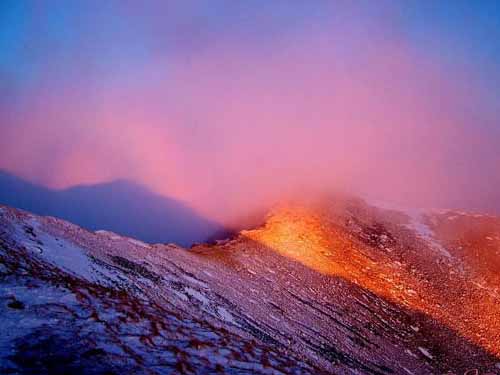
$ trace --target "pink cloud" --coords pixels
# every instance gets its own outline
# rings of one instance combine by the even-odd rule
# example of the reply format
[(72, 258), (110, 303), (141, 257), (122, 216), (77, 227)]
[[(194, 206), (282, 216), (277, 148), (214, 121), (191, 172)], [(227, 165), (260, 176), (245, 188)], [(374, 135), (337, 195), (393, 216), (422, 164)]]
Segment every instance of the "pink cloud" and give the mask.
[(160, 193), (184, 200), (207, 215), (226, 222), (277, 199), (314, 190), (338, 188), (411, 204), (442, 204), (448, 195), (477, 194), (486, 186), (485, 178), (498, 182), (500, 178), (494, 166), (500, 161), (489, 132), (473, 124), (474, 114), (464, 109), (471, 101), (471, 93), (481, 94), (466, 75), (413, 50), (402, 40), (389, 38), (384, 32), (369, 38), (365, 34), (345, 37), (354, 38), (351, 45), (334, 32), (353, 32), (348, 28), (288, 38), (277, 45), (248, 48), (227, 42), (202, 51), (190, 58), (169, 59), (161, 57), (127, 75), (89, 82), (83, 77), (77, 82), (53, 84), (48, 77), (3, 135), (1, 167), (53, 187), (63, 187), (81, 183), (96, 183), (119, 178), (132, 178)]

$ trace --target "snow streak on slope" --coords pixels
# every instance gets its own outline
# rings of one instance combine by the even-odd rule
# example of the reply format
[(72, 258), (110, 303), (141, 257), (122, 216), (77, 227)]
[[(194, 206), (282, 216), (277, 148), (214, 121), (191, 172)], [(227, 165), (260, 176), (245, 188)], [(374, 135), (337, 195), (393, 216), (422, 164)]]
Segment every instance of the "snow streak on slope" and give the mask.
[(412, 211), (409, 216), (412, 219), (408, 225), (409, 228), (414, 230), (420, 238), (424, 240), (429, 243), (430, 247), (435, 249), (443, 255), (447, 257), (451, 257), (451, 254), (436, 240), (434, 232), (431, 229), (425, 222), (426, 219), (424, 214), (420, 212), (416, 211)]

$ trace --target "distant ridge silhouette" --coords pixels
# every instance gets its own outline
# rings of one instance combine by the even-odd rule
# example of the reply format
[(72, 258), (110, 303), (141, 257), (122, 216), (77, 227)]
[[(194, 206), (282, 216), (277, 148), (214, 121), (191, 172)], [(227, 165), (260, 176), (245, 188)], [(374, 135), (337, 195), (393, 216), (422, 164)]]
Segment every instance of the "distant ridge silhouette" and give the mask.
[(152, 243), (171, 242), (184, 246), (188, 246), (194, 243), (212, 240), (230, 233), (231, 232), (221, 225), (203, 217), (185, 204), (179, 201), (153, 193), (143, 186), (127, 180), (118, 180), (107, 183), (91, 185), (81, 185), (62, 190), (53, 190), (31, 183), (4, 171), (0, 171), (0, 203), (11, 206), (31, 211), (37, 214), (53, 216), (70, 221), (91, 230), (104, 229)]

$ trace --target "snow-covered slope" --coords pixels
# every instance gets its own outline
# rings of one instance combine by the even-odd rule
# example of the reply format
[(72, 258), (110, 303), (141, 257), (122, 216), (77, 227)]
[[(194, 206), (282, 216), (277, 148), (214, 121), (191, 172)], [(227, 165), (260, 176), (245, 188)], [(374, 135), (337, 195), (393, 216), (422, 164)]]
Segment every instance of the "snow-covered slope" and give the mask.
[(0, 374), (198, 374), (217, 373), (240, 374), (436, 374), (477, 369), (494, 372), (500, 364), (500, 320), (499, 281), (500, 221), (496, 218), (446, 212), (412, 214), (373, 207), (354, 199), (338, 199), (312, 204), (277, 207), (269, 216), (266, 225), (215, 245), (200, 245), (188, 250), (171, 244), (147, 244), (106, 231), (90, 232), (59, 219), (37, 216), (8, 207), (0, 207)]

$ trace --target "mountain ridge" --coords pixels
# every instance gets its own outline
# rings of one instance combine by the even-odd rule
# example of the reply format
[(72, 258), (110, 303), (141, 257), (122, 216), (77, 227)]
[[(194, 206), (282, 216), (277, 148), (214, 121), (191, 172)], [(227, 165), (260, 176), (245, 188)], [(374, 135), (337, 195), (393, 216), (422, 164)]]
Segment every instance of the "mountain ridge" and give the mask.
[(0, 171), (0, 203), (6, 204), (28, 210), (41, 215), (48, 215), (62, 218), (76, 223), (91, 230), (104, 229), (131, 236), (149, 242), (177, 242), (185, 246), (195, 242), (201, 242), (214, 238), (218, 238), (233, 230), (204, 217), (191, 208), (185, 203), (153, 193), (143, 186), (125, 179), (121, 179), (100, 184), (80, 185), (61, 190), (53, 190), (26, 181), (8, 173)]
[[(498, 288), (500, 284), (496, 273), (500, 248), (500, 218), (456, 212), (423, 213), (417, 218), (405, 212), (380, 209), (360, 200), (332, 198), (316, 204), (278, 206), (262, 226), (217, 243), (197, 245), (188, 250), (172, 244), (149, 244), (106, 232), (95, 233), (55, 218), (44, 218), (10, 208), (0, 208), (0, 301), (0, 318), (15, 327), (16, 336), (0, 339), (1, 364), (19, 373), (51, 373), (27, 362), (41, 342), (86, 342), (90, 354), (78, 347), (58, 350), (60, 361), (51, 360), (43, 367), (59, 366), (61, 373), (71, 365), (83, 374), (98, 374), (97, 368), (105, 368), (112, 373), (123, 371), (138, 373), (265, 373), (273, 374), (312, 373), (400, 374), (463, 373), (471, 369), (492, 373), (500, 366)], [(55, 316), (60, 318), (59, 309), (71, 309), (73, 318), (67, 325), (78, 327), (78, 332), (49, 324), (50, 331), (41, 330), (32, 320), (48, 322)], [(56, 307), (51, 304), (50, 293), (61, 295)], [(486, 264), (479, 259), (486, 251), (489, 255)], [(95, 362), (91, 367), (85, 358), (91, 358)], [(101, 332), (99, 337), (84, 332)], [(36, 356), (47, 354), (39, 349)], [(482, 245), (482, 255), (475, 252)]]

